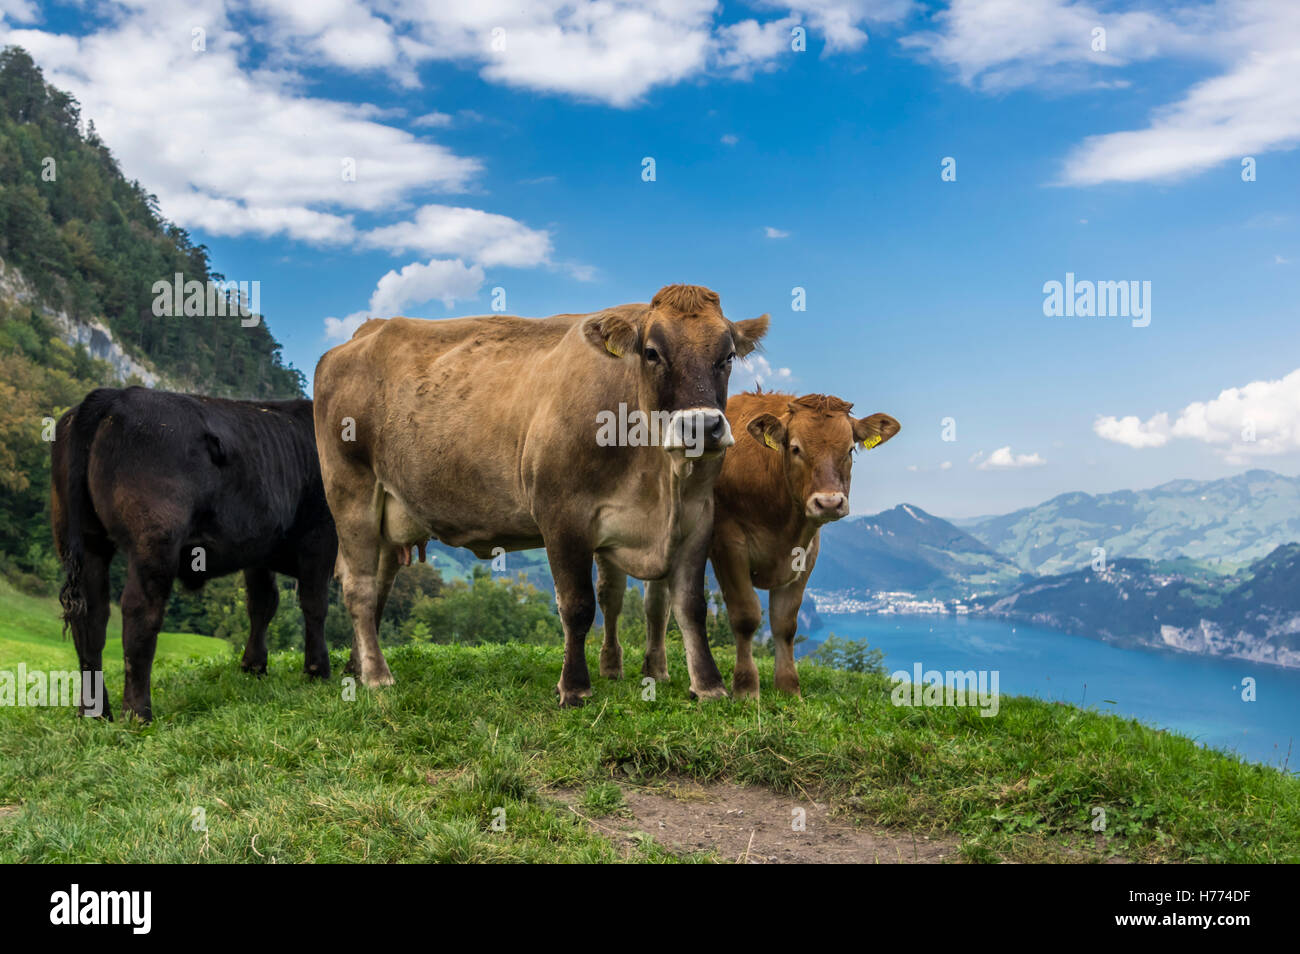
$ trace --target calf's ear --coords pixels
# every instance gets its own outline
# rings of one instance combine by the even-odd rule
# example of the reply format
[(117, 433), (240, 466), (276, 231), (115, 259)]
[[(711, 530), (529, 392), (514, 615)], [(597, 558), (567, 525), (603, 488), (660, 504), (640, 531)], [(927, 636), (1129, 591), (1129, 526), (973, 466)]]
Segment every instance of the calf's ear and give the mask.
[(743, 358), (752, 352), (766, 333), (770, 322), (770, 317), (767, 313), (758, 317), (732, 323), (732, 331), (734, 344), (737, 356)]
[(885, 413), (877, 413), (853, 421), (853, 432), (854, 440), (860, 443), (864, 449), (870, 449), (890, 439), (900, 430), (901, 426), (897, 420)]
[(593, 347), (614, 358), (621, 358), (635, 350), (638, 339), (637, 328), (625, 318), (614, 314), (598, 314), (589, 318), (584, 322), (582, 330), (585, 338)]
[(787, 433), (785, 427), (779, 419), (770, 413), (763, 413), (752, 418), (747, 425), (748, 432), (753, 436), (755, 440), (773, 450), (782, 451)]

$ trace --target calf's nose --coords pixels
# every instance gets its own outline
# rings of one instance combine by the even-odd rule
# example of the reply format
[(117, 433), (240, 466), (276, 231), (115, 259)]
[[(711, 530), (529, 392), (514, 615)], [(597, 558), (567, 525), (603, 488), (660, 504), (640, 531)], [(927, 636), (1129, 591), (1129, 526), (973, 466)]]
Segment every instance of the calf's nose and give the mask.
[(846, 495), (839, 492), (833, 493), (815, 493), (809, 499), (807, 509), (810, 516), (828, 519), (837, 519), (847, 514), (848, 510), (848, 503)]

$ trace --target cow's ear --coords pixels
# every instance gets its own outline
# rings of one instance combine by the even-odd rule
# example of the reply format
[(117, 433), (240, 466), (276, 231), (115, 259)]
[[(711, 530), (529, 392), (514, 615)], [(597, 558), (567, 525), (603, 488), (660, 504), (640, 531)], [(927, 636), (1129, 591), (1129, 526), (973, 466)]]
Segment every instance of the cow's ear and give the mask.
[(885, 413), (876, 413), (869, 416), (858, 419), (853, 422), (853, 432), (854, 440), (862, 445), (863, 449), (870, 449), (890, 439), (900, 430), (901, 426), (897, 420)]
[(732, 323), (733, 339), (737, 356), (743, 358), (752, 352), (766, 333), (771, 319), (768, 314), (764, 314), (759, 317)]
[(747, 431), (760, 443), (774, 450), (780, 451), (783, 447), (787, 434), (786, 428), (778, 418), (768, 412), (753, 417), (747, 424)]
[(633, 352), (637, 346), (638, 332), (635, 326), (625, 318), (616, 314), (602, 313), (586, 319), (582, 330), (587, 341), (595, 348), (614, 358), (620, 358)]

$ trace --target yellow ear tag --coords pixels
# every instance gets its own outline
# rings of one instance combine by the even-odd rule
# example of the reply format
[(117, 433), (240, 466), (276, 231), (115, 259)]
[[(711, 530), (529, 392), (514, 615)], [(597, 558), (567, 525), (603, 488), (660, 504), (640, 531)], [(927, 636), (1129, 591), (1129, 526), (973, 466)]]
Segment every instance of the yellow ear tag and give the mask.
[(610, 342), (606, 341), (606, 348), (609, 353), (614, 356), (620, 358), (622, 357), (622, 352), (614, 348)]
[(881, 443), (881, 437), (877, 435), (868, 438), (862, 441), (861, 445), (863, 449), (867, 449), (868, 450), (876, 446)]
[(764, 443), (770, 448), (774, 450), (780, 450), (778, 445), (770, 434), (765, 432), (764, 435)]

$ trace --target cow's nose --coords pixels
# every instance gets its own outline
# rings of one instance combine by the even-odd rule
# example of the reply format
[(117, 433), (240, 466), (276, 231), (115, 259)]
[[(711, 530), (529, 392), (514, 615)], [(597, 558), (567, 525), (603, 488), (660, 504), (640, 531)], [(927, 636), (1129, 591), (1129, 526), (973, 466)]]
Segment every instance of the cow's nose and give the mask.
[(734, 443), (730, 427), (725, 415), (720, 410), (709, 408), (698, 408), (674, 412), (670, 419), (664, 446), (666, 450), (684, 451), (688, 457), (696, 457), (706, 453), (715, 453)]
[(848, 514), (848, 503), (846, 495), (839, 492), (833, 493), (815, 493), (808, 500), (806, 509), (809, 516), (827, 520), (838, 519)]

